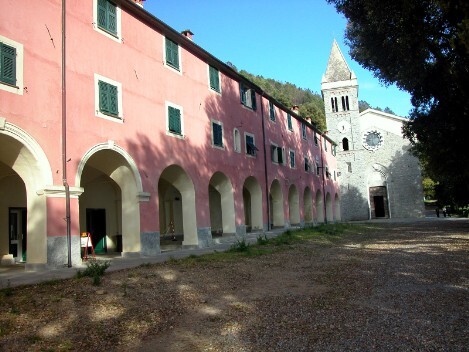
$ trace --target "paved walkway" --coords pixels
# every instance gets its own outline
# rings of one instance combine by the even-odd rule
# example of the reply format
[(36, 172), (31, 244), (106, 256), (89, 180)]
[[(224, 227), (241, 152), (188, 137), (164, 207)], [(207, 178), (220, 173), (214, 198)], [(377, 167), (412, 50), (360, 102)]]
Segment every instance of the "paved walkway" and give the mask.
[[(97, 257), (110, 261), (111, 265), (107, 271), (115, 271), (138, 266), (142, 264), (164, 262), (172, 258), (177, 259), (187, 257), (191, 255), (200, 255), (228, 250), (241, 237), (233, 235), (215, 238), (214, 245), (208, 248), (201, 248), (181, 249), (163, 252), (159, 256), (150, 257), (144, 256), (136, 258), (125, 258), (118, 255), (107, 255)], [(82, 270), (86, 267), (85, 265), (77, 266), (70, 268), (65, 267), (40, 271), (25, 271), (25, 264), (18, 264), (11, 266), (0, 266), (0, 289), (10, 287), (33, 284), (54, 280), (71, 278), (75, 276), (78, 270)], [(378, 219), (356, 222), (353, 223), (379, 223), (384, 222), (407, 223), (423, 221), (456, 221), (460, 219), (447, 217), (447, 218), (433, 216), (428, 218), (414, 219)], [(256, 243), (257, 237), (264, 233), (258, 232), (255, 232), (246, 234), (245, 238), (248, 243)], [(265, 233), (268, 238), (274, 237), (287, 230), (283, 228), (279, 228)]]

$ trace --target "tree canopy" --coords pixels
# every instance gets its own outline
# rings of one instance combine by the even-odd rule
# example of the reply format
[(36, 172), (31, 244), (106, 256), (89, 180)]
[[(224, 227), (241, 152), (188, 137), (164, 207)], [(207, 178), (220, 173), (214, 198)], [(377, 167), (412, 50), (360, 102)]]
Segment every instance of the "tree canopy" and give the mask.
[(469, 112), (469, 67), (468, 63), (469, 43), (469, 3), (465, 0), (326, 0), (348, 19), (345, 37), (352, 58), (371, 71), (385, 85), (394, 84), (411, 94), (413, 107), (409, 120), (404, 127), (404, 135), (411, 141), (413, 153), (418, 156), (427, 174), (444, 188), (447, 200), (460, 204), (469, 202), (469, 153), (467, 152), (466, 131)]

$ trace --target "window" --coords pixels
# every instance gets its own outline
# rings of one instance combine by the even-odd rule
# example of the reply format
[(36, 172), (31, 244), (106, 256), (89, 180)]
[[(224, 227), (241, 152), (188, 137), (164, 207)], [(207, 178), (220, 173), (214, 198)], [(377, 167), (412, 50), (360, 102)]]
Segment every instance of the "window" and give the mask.
[(223, 148), (224, 147), (223, 142), (223, 128), (221, 122), (216, 121), (212, 121), (211, 126), (212, 124), (212, 145), (214, 146)]
[(98, 0), (97, 7), (98, 7), (97, 12), (97, 21), (98, 27), (114, 35), (117, 35), (117, 6), (109, 0)]
[(336, 181), (336, 169), (335, 171), (334, 169), (333, 174), (334, 181)]
[(16, 86), (16, 48), (14, 47), (0, 42), (0, 82)]
[(271, 102), (269, 102), (269, 113), (270, 119), (271, 121), (275, 121), (276, 119), (275, 112), (275, 108), (273, 103)]
[(178, 44), (166, 37), (165, 42), (165, 64), (179, 71), (180, 70), (179, 57), (179, 48)]
[(335, 156), (336, 156), (336, 145), (332, 145), (331, 150), (332, 155)]
[(220, 78), (218, 69), (214, 68), (214, 67), (209, 65), (209, 84), (211, 89), (219, 93), (221, 92), (220, 85)]
[(328, 166), (326, 166), (325, 169), (325, 174), (327, 178), (330, 178), (330, 174), (328, 170)]
[(271, 147), (271, 158), (272, 162), (280, 164), (283, 164), (284, 160), (284, 156), (283, 155), (284, 153), (282, 148), (272, 144)]
[(246, 154), (253, 156), (255, 156), (258, 149), (255, 145), (254, 136), (251, 134), (246, 133), (245, 136), (245, 146)]
[(240, 153), (241, 151), (241, 145), (240, 134), (238, 130), (238, 129), (235, 128), (233, 131), (233, 135), (234, 151)]
[(290, 166), (291, 168), (295, 168), (295, 152), (292, 150), (289, 151), (290, 162)]
[(168, 102), (166, 102), (167, 122), (167, 134), (173, 136), (177, 137), (182, 138), (184, 134), (183, 113), (182, 107)]
[(304, 157), (304, 166), (305, 172), (309, 172), (311, 169), (310, 162), (308, 157)]
[(95, 116), (117, 122), (123, 122), (122, 90), (122, 84), (103, 76), (94, 73), (95, 91)]
[(316, 131), (314, 131), (314, 143), (317, 147), (318, 145), (318, 139)]
[(346, 111), (345, 97), (343, 95), (341, 98), (342, 106), (342, 110), (345, 111)]
[(346, 162), (348, 171), (350, 174), (352, 171), (352, 163), (350, 162)]
[(94, 29), (104, 35), (111, 39), (120, 43), (121, 41), (121, 11), (120, 7), (116, 5), (113, 1), (109, 0), (93, 0), (93, 19)]
[(288, 112), (287, 117), (287, 124), (288, 130), (292, 131), (293, 130), (291, 116)]
[(332, 112), (338, 112), (338, 108), (337, 99), (336, 97), (331, 97), (331, 102)]
[(320, 169), (321, 167), (319, 165), (319, 158), (316, 154), (316, 175), (320, 175)]
[(349, 142), (347, 138), (345, 136), (342, 141), (343, 151), (348, 151), (349, 149)]
[(23, 95), (23, 45), (0, 35), (0, 90), (3, 90), (20, 95)]
[(348, 96), (345, 97), (346, 105), (346, 109), (348, 112), (349, 108), (349, 100)]
[(240, 95), (241, 103), (245, 106), (253, 110), (256, 110), (256, 99), (255, 92), (253, 89), (249, 88), (242, 83), (240, 81)]
[(306, 126), (303, 122), (301, 125), (302, 135), (302, 137), (305, 141), (307, 138), (307, 133)]
[(328, 150), (327, 145), (327, 141), (328, 140), (324, 139), (324, 150), (327, 151)]
[(117, 117), (119, 115), (118, 104), (118, 90), (117, 86), (111, 84), (103, 81), (99, 80), (98, 84), (99, 86), (99, 111), (104, 114), (113, 116)]

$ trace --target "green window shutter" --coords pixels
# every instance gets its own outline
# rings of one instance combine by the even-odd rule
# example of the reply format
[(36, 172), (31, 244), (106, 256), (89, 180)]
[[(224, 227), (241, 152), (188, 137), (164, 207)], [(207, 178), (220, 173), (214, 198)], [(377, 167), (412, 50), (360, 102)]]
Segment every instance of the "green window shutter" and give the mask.
[(178, 48), (178, 44), (167, 38), (166, 39), (166, 63), (174, 68), (179, 70), (179, 65)]
[(210, 88), (218, 92), (220, 91), (219, 72), (217, 69), (211, 66), (209, 66), (209, 72), (210, 84)]
[(270, 120), (275, 121), (275, 111), (274, 106), (272, 102), (269, 102)]
[(291, 115), (289, 114), (287, 114), (287, 121), (288, 129), (291, 130), (292, 130), (292, 124)]
[(97, 7), (97, 15), (98, 27), (99, 27), (113, 34), (117, 34), (117, 6), (113, 3), (108, 0), (98, 0)]
[(16, 48), (0, 43), (0, 81), (4, 82), (9, 84), (16, 85)]
[(219, 146), (223, 146), (222, 127), (220, 124), (213, 122), (212, 125), (213, 137), (213, 141), (214, 145)]
[(169, 106), (168, 109), (168, 119), (169, 119), (168, 123), (169, 131), (177, 134), (181, 134), (181, 119), (180, 110), (176, 108)]
[(295, 166), (295, 156), (293, 151), (290, 151), (290, 165), (293, 169)]
[(271, 161), (273, 162), (277, 162), (276, 158), (277, 156), (277, 147), (272, 145), (271, 146)]
[(107, 0), (98, 0), (97, 7), (98, 9), (97, 14), (98, 26), (104, 29), (107, 29), (107, 20), (106, 22), (107, 14)]
[(254, 90), (252, 88), (251, 91), (251, 107), (254, 111), (255, 110), (257, 109), (256, 102), (256, 95)]
[(99, 81), (99, 108), (101, 112), (107, 112), (109, 111), (108, 92), (108, 86), (105, 82)]
[(119, 112), (118, 111), (118, 91), (116, 86), (111, 85), (110, 84), (108, 88), (109, 100), (109, 113), (117, 116)]
[(119, 113), (118, 108), (118, 92), (117, 87), (111, 84), (101, 81), (98, 82), (99, 88), (99, 110), (103, 113), (118, 116)]
[(246, 105), (246, 90), (243, 84), (241, 82), (240, 84), (240, 99), (242, 104), (245, 105)]

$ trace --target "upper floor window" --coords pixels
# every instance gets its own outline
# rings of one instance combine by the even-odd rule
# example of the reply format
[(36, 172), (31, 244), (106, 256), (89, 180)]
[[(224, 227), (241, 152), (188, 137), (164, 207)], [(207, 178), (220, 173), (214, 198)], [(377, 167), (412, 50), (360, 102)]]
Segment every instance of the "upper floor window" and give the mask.
[(4, 90), (13, 93), (21, 95), (23, 94), (23, 45), (0, 35), (0, 90)]
[(223, 140), (223, 127), (221, 122), (212, 120), (212, 145), (218, 147), (222, 148), (224, 147)]
[(112, 2), (108, 0), (98, 0), (97, 7), (97, 21), (98, 27), (114, 35), (117, 35), (117, 6)]
[(324, 150), (327, 151), (328, 149), (327, 145), (327, 141), (328, 140), (324, 139)]
[(182, 107), (166, 102), (167, 112), (167, 134), (178, 137), (183, 137), (184, 133), (183, 116), (183, 112)]
[(283, 164), (284, 162), (284, 152), (282, 148), (273, 144), (271, 146), (271, 158), (272, 162), (280, 164)]
[(348, 151), (349, 149), (349, 142), (347, 138), (345, 136), (342, 140), (342, 146), (344, 151)]
[(307, 133), (306, 126), (303, 122), (301, 125), (302, 137), (305, 141), (307, 138)]
[(288, 112), (287, 117), (287, 124), (288, 130), (292, 131), (293, 129), (291, 116)]
[(349, 109), (349, 101), (348, 96), (343, 96), (341, 97), (342, 103), (342, 107), (343, 111), (348, 111)]
[(316, 131), (314, 131), (314, 143), (317, 147), (318, 145), (318, 139)]
[(255, 91), (252, 89), (246, 86), (242, 83), (240, 81), (240, 99), (242, 104), (247, 107), (253, 110), (256, 110), (256, 100)]
[(275, 121), (276, 120), (275, 111), (275, 107), (273, 103), (271, 102), (269, 102), (269, 116), (271, 121)]
[(241, 151), (241, 142), (239, 130), (235, 128), (233, 131), (233, 135), (234, 151), (240, 153)]
[(337, 97), (331, 97), (331, 102), (332, 112), (338, 112), (338, 110)]
[(94, 75), (95, 85), (95, 104), (96, 116), (99, 117), (118, 122), (123, 122), (122, 101), (122, 84), (101, 75), (96, 74)]
[(336, 156), (336, 145), (331, 145), (331, 152), (333, 156)]
[(290, 166), (291, 168), (295, 168), (295, 152), (292, 150), (289, 151), (290, 162)]
[(221, 92), (220, 83), (220, 79), (219, 70), (209, 65), (209, 80), (210, 88), (215, 91), (219, 93)]
[(304, 157), (304, 166), (305, 172), (309, 172), (311, 169), (310, 161), (308, 157)]
[(347, 166), (347, 170), (350, 174), (352, 171), (352, 163), (350, 162), (346, 162)]
[(179, 51), (179, 45), (175, 42), (168, 38), (165, 38), (165, 64), (179, 71), (180, 70)]
[(329, 172), (328, 167), (329, 166), (325, 166), (325, 174), (326, 178), (328, 178), (329, 179), (331, 175)]
[(254, 135), (246, 133), (245, 136), (245, 146), (246, 154), (253, 156), (255, 156), (258, 149), (255, 145), (255, 142)]

